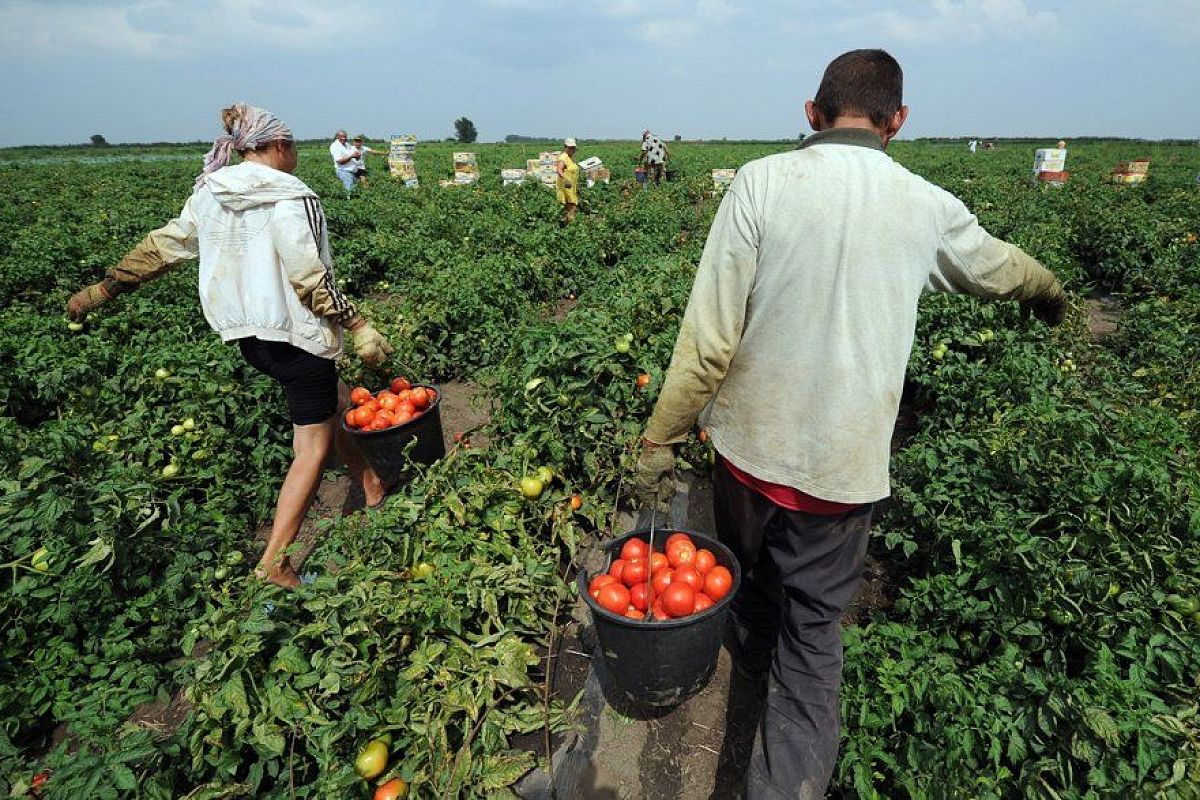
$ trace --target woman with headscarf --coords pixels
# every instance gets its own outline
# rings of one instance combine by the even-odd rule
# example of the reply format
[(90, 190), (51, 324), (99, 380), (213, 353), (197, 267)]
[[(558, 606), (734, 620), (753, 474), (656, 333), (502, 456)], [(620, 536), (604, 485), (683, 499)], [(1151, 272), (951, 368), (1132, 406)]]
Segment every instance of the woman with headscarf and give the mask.
[[(294, 458), (279, 493), (270, 539), (255, 573), (282, 586), (294, 586), (299, 580), (286, 555), (315, 495), (327, 456), (334, 446), (363, 489), (368, 506), (381, 504), (386, 492), (375, 472), (364, 462), (359, 451), (335, 423), (340, 409), (348, 403), (348, 388), (338, 379), (334, 361), (342, 352), (342, 331), (350, 331), (356, 353), (366, 364), (380, 365), (393, 349), (336, 287), (323, 208), (315, 193), (293, 174), (298, 159), (291, 131), (280, 119), (262, 109), (238, 103), (221, 112), (226, 134), (216, 139), (180, 216), (148, 235), (98, 282), (72, 295), (66, 308), (71, 319), (82, 320), (92, 309), (165, 273), (180, 263), (199, 258), (199, 297), (207, 321), (226, 343), (237, 342), (246, 361), (284, 386), (292, 425)], [(233, 151), (243, 157), (240, 163), (229, 167)]]
[(556, 194), (558, 201), (564, 206), (564, 214), (563, 221), (568, 224), (574, 221), (579, 200), (578, 193), (579, 165), (574, 159), (577, 143), (573, 137), (569, 137), (564, 140), (564, 152), (560, 154), (556, 163)]

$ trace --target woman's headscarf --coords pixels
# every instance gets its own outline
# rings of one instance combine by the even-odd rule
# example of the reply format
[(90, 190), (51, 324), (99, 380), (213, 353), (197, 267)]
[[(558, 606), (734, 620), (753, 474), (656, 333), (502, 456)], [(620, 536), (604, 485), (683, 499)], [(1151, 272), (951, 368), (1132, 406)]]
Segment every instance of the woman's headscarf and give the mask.
[(194, 190), (201, 187), (209, 174), (229, 164), (232, 152), (257, 149), (266, 143), (277, 140), (292, 140), (293, 136), (291, 130), (277, 117), (264, 109), (241, 103), (236, 103), (232, 106), (234, 118), (230, 133), (224, 134), (215, 139), (212, 147), (205, 157), (203, 171), (197, 176), (194, 186)]

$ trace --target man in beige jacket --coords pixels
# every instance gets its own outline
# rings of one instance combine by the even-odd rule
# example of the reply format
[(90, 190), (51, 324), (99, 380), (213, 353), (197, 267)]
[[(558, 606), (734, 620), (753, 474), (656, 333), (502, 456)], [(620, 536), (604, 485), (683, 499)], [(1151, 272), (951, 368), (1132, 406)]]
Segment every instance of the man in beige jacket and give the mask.
[(916, 325), (918, 299), (923, 292), (943, 291), (1024, 303), (1039, 319), (1055, 325), (1065, 316), (1066, 298), (1055, 276), (1021, 250), (989, 235), (960, 200), (895, 163), (884, 150), (906, 121), (900, 66), (881, 50), (857, 50), (831, 62), (805, 112), (815, 132), (800, 148), (744, 165), (725, 194), (707, 240), (660, 397), (645, 431), (635, 487), (642, 502), (661, 506), (672, 492), (673, 445), (684, 440), (699, 418), (719, 455), (713, 478), (718, 537), (738, 556), (745, 578), (733, 605), (731, 647), (739, 673), (758, 680), (768, 672), (767, 697), (747, 775), (747, 798), (823, 798), (837, 754), (842, 653), (839, 620), (861, 581), (873, 503), (889, 495), (889, 447)]

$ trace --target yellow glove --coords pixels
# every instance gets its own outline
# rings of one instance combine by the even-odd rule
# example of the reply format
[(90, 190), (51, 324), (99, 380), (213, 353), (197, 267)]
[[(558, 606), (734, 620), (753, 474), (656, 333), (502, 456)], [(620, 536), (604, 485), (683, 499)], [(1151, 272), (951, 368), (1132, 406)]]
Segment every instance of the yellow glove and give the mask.
[(643, 442), (643, 448), (638, 460), (633, 485), (634, 496), (639, 506), (665, 512), (670, 512), (670, 501), (675, 491), (673, 472), (675, 458), (673, 446), (667, 445), (648, 445)]
[(1053, 287), (1040, 296), (1021, 303), (1023, 317), (1028, 318), (1030, 313), (1048, 326), (1054, 327), (1062, 323), (1064, 319), (1069, 306), (1067, 297), (1057, 282)]
[(112, 295), (106, 290), (103, 283), (97, 283), (86, 287), (72, 295), (67, 304), (67, 314), (72, 321), (83, 321), (89, 312), (112, 299)]
[(364, 321), (351, 330), (356, 355), (365, 363), (371, 366), (380, 366), (395, 349), (369, 324)]

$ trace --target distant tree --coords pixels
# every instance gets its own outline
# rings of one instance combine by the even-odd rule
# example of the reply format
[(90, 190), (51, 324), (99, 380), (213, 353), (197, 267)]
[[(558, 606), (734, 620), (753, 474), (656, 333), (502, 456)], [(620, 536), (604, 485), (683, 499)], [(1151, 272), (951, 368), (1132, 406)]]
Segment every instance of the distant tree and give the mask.
[(468, 118), (464, 116), (456, 120), (454, 124), (455, 128), (457, 141), (461, 143), (470, 144), (476, 141), (478, 134), (477, 130), (473, 122)]
[(101, 147), (108, 146), (108, 143), (103, 135), (99, 134), (95, 134), (90, 137), (90, 139), (92, 146)]
[(678, 142), (682, 140), (681, 134), (675, 134), (674, 137), (674, 141)]

